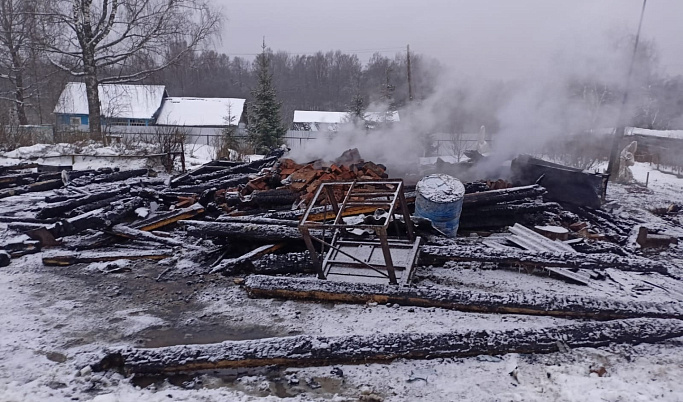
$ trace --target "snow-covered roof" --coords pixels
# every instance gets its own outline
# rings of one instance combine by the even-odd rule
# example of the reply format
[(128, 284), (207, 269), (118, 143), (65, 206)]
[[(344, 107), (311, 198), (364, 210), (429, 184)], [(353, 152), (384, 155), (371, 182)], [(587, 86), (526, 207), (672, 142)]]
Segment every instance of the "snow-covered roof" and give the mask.
[(206, 98), (184, 97), (169, 97), (164, 100), (157, 119), (157, 125), (174, 125), (195, 127), (206, 126), (217, 126), (238, 125), (244, 109), (245, 99), (231, 98)]
[(348, 113), (344, 112), (318, 111), (312, 111), (294, 110), (294, 116), (293, 123), (317, 123), (334, 124), (343, 123), (348, 121)]
[[(348, 122), (349, 120), (347, 112), (315, 111), (309, 111), (295, 110), (293, 122), (296, 123), (314, 123), (337, 124)], [(400, 118), (397, 110), (392, 112), (365, 112), (365, 120), (369, 122), (383, 122), (387, 121), (394, 122), (399, 122)]]
[[(101, 84), (98, 89), (101, 107), (101, 112), (104, 117), (142, 119), (151, 119), (159, 108), (165, 93), (165, 86), (160, 85)], [(86, 94), (86, 88), (85, 83), (69, 82), (61, 94), (54, 110), (55, 114), (88, 114), (89, 109)]]
[(646, 129), (634, 127), (630, 127), (627, 131), (627, 135), (640, 135), (644, 136), (666, 138), (683, 140), (683, 130), (656, 130)]

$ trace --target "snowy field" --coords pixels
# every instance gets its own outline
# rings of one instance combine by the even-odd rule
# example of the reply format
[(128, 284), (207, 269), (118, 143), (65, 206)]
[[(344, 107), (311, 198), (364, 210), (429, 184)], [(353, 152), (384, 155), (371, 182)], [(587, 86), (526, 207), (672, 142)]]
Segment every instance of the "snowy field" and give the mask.
[[(0, 401), (249, 401), (254, 400), (279, 401), (457, 401), (683, 401), (683, 337), (655, 345), (616, 345), (598, 349), (584, 348), (545, 355), (514, 354), (457, 359), (399, 360), (389, 364), (369, 364), (298, 368), (271, 368), (171, 377), (163, 381), (126, 378), (114, 372), (94, 373), (88, 367), (102, 356), (107, 348), (122, 346), (154, 347), (188, 343), (203, 343), (305, 334), (334, 335), (412, 332), (444, 332), (454, 329), (502, 329), (543, 327), (572, 322), (566, 319), (517, 315), (474, 314), (434, 308), (376, 305), (325, 304), (249, 298), (231, 279), (216, 275), (169, 275), (167, 280), (155, 280), (168, 266), (146, 262), (115, 262), (119, 273), (103, 273), (103, 264), (81, 264), (68, 267), (43, 267), (40, 253), (19, 258), (0, 270)], [(643, 292), (638, 276), (614, 272), (615, 282), (589, 288), (573, 285), (555, 279), (506, 270), (491, 270), (477, 265), (455, 264), (448, 269), (419, 268), (417, 275), (422, 284), (498, 292), (526, 292), (580, 294), (631, 300), (683, 302), (683, 291), (672, 278), (648, 278), (660, 286)], [(681, 217), (666, 221), (647, 210), (682, 201), (683, 179), (656, 171), (647, 164), (638, 164), (633, 168), (634, 178), (643, 183), (649, 170), (649, 188), (609, 184), (608, 206), (619, 214), (627, 214), (653, 228), (682, 237)], [(658, 256), (683, 266), (683, 246), (679, 245)], [(20, 151), (0, 159), (0, 165), (38, 155), (37, 149)], [(0, 200), (0, 212), (10, 210), (16, 200), (11, 197)], [(176, 269), (190, 272), (194, 268), (180, 256)], [(209, 156), (198, 151), (187, 159), (199, 164)], [(2, 241), (14, 235), (0, 223)]]

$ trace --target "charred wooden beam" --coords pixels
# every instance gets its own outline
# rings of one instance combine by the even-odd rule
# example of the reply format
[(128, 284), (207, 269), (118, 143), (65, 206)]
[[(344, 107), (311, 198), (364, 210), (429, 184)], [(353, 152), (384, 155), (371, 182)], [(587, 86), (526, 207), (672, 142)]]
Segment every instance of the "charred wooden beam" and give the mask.
[(190, 249), (199, 249), (201, 248), (190, 245), (185, 242), (166, 237), (161, 237), (147, 231), (144, 231), (120, 224), (113, 226), (108, 232), (117, 236), (130, 239), (159, 243), (174, 247), (182, 247)]
[(279, 219), (269, 218), (265, 218), (258, 216), (228, 216), (224, 215), (217, 218), (217, 222), (227, 222), (245, 224), (277, 225), (294, 227), (298, 227), (298, 221), (293, 220)]
[(174, 210), (167, 213), (151, 217), (142, 221), (136, 223), (131, 227), (143, 231), (152, 231), (172, 224), (185, 219), (191, 218), (203, 213), (205, 210), (203, 206), (199, 204), (194, 204), (189, 207), (175, 210)]
[(278, 243), (274, 244), (268, 244), (257, 248), (247, 253), (235, 258), (226, 259), (218, 263), (212, 268), (211, 273), (222, 272), (227, 273), (236, 271), (241, 267), (263, 256), (271, 253), (281, 248), (286, 244), (283, 243)]
[(30, 184), (27, 187), (27, 192), (36, 192), (54, 190), (63, 187), (63, 181), (60, 179), (51, 179), (49, 180), (41, 181)]
[(73, 209), (62, 215), (68, 217), (74, 217), (97, 209), (104, 208), (122, 199), (126, 198), (129, 194), (124, 193), (120, 194), (107, 198), (89, 203)]
[(2, 246), (1, 248), (6, 252), (13, 258), (17, 258), (29, 254), (33, 254), (37, 253), (41, 251), (41, 246), (40, 242), (31, 240), (25, 240), (27, 241), (9, 243)]
[(98, 201), (111, 198), (126, 193), (130, 190), (129, 187), (123, 187), (114, 190), (101, 192), (74, 199), (69, 200), (52, 204), (45, 207), (38, 212), (36, 216), (38, 219), (52, 218), (60, 216), (79, 207)]
[(477, 208), (463, 209), (460, 219), (459, 227), (464, 230), (498, 228), (513, 225), (520, 222), (526, 222), (529, 220), (535, 220), (535, 216), (544, 212), (557, 213), (561, 212), (561, 206), (556, 203), (532, 202), (524, 203), (489, 205)]
[(30, 223), (40, 225), (47, 225), (55, 222), (59, 219), (53, 218), (41, 219), (29, 217), (19, 216), (12, 216), (0, 215), (0, 223)]
[(435, 246), (423, 246), (420, 253), (420, 264), (425, 265), (443, 265), (446, 261), (481, 262), (487, 262), (517, 266), (540, 267), (557, 267), (583, 269), (599, 269), (612, 268), (625, 271), (644, 272), (656, 272), (662, 274), (668, 274), (668, 264), (640, 257), (623, 257), (612, 254), (582, 254), (537, 252), (502, 250), (495, 250), (483, 246), (463, 247)]
[(670, 318), (683, 319), (683, 307), (673, 303), (662, 303), (623, 301), (601, 298), (552, 294), (494, 293), (466, 291), (444, 288), (399, 287), (386, 285), (337, 282), (306, 278), (279, 277), (260, 275), (251, 275), (244, 281), (244, 286), (251, 297), (293, 299), (360, 304), (374, 302), (383, 304), (392, 303), (409, 306), (434, 307), (450, 309), (468, 312), (536, 315), (604, 320), (631, 318)]
[(216, 189), (224, 189), (232, 187), (236, 187), (242, 184), (246, 184), (250, 179), (248, 174), (235, 174), (233, 175), (229, 175), (225, 177), (197, 184), (181, 185), (175, 188), (175, 190), (187, 193), (196, 194), (215, 188)]
[[(187, 220), (178, 222), (186, 228), (187, 232), (195, 236), (202, 237), (208, 237), (229, 238), (242, 241), (254, 240), (264, 242), (297, 241), (304, 240), (298, 229), (290, 226), (253, 224), (228, 222), (210, 222)], [(316, 231), (315, 236), (323, 235), (321, 231)]]
[(99, 175), (94, 177), (89, 177), (85, 176), (71, 180), (70, 185), (78, 187), (85, 186), (94, 183), (109, 183), (126, 180), (130, 178), (148, 175), (149, 172), (148, 169), (132, 169), (134, 170), (121, 171), (103, 175)]
[(42, 257), (43, 264), (49, 266), (67, 266), (79, 263), (87, 263), (113, 261), (122, 259), (133, 260), (161, 260), (173, 256), (173, 251), (169, 250), (131, 250), (127, 251), (107, 252), (101, 252), (58, 254)]
[(134, 213), (135, 209), (139, 208), (144, 203), (141, 197), (135, 197), (128, 200), (122, 200), (112, 205), (110, 210), (106, 211), (95, 210), (76, 217), (59, 221), (47, 228), (54, 238), (58, 238), (75, 234), (88, 229), (102, 230), (115, 224), (123, 222), (126, 218)]
[(546, 193), (546, 189), (538, 185), (530, 185), (528, 186), (518, 187), (465, 194), (463, 201), (463, 210), (476, 206), (492, 205), (500, 203), (528, 199), (534, 199)]
[(564, 346), (571, 348), (605, 346), (615, 343), (637, 344), (642, 343), (655, 343), (683, 335), (683, 323), (679, 320), (655, 319), (629, 319), (604, 322), (589, 322), (541, 328), (530, 328), (493, 331), (464, 329), (443, 333), (403, 333), (337, 336), (317, 336), (305, 335), (281, 338), (270, 338), (240, 341), (226, 341), (218, 344), (200, 345), (184, 345), (145, 349), (127, 348), (109, 351), (105, 357), (93, 365), (95, 371), (118, 370), (128, 374), (158, 374), (274, 365), (287, 366), (307, 366), (377, 362), (388, 362), (399, 358), (416, 359), (477, 356), (483, 354), (530, 353), (554, 353)]

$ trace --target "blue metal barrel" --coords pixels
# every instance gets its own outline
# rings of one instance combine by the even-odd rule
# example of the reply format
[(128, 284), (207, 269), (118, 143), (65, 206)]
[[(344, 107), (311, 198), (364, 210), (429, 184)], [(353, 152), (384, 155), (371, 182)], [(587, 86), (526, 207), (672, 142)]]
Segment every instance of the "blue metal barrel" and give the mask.
[(417, 183), (416, 190), (415, 215), (428, 219), (432, 222), (433, 225), (450, 237), (455, 237), (457, 233), (462, 207), (465, 189), (462, 183), (457, 179), (451, 176), (443, 174), (433, 174), (423, 178)]

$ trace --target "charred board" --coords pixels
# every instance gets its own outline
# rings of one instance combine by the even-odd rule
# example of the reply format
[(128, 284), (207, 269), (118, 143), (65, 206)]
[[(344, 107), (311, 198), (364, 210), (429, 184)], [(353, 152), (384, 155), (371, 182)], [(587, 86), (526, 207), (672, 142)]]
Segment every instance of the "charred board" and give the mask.
[(151, 250), (147, 251), (133, 250), (128, 251), (106, 252), (74, 253), (56, 254), (43, 257), (42, 260), (43, 264), (49, 266), (67, 266), (79, 263), (88, 263), (113, 261), (122, 259), (131, 260), (161, 260), (173, 256), (173, 251), (167, 250)]
[(463, 201), (463, 210), (467, 210), (468, 208), (487, 205), (494, 205), (503, 202), (507, 202), (528, 199), (534, 199), (546, 193), (546, 189), (538, 185), (531, 185), (527, 186), (518, 187), (465, 194)]
[(460, 330), (444, 333), (404, 333), (340, 336), (329, 337), (304, 335), (290, 337), (226, 342), (204, 345), (184, 345), (145, 349), (128, 348), (110, 351), (103, 359), (92, 365), (95, 371), (118, 370), (128, 374), (158, 374), (274, 365), (287, 366), (312, 366), (338, 364), (355, 364), (373, 362), (389, 362), (398, 358), (415, 359), (428, 359), (452, 357), (465, 357), (486, 354), (527, 353), (551, 353), (559, 351), (562, 343), (570, 348), (606, 346), (615, 343), (637, 344), (642, 343), (655, 343), (683, 335), (683, 323), (679, 320), (655, 319), (631, 319), (605, 322), (590, 322), (541, 328), (514, 329), (502, 331), (480, 331)]
[(517, 266), (538, 267), (555, 267), (585, 269), (599, 269), (612, 268), (625, 271), (642, 272), (656, 272), (664, 275), (668, 274), (668, 264), (640, 257), (622, 257), (617, 255), (600, 253), (592, 254), (583, 254), (536, 252), (505, 250), (495, 250), (483, 246), (461, 247), (435, 246), (423, 246), (420, 252), (420, 265), (443, 265), (446, 261), (477, 262), (487, 262)]
[(589, 297), (550, 294), (494, 293), (463, 291), (447, 288), (406, 288), (388, 285), (347, 283), (304, 278), (279, 277), (259, 275), (251, 275), (244, 281), (244, 286), (250, 296), (262, 298), (278, 298), (362, 304), (369, 302), (385, 303), (395, 303), (400, 305), (443, 308), (469, 312), (519, 314), (593, 319), (600, 320), (631, 318), (670, 318), (683, 319), (683, 307), (675, 303), (659, 303), (622, 301)]
[[(185, 220), (178, 223), (185, 227), (187, 232), (192, 235), (200, 237), (208, 237), (232, 239), (241, 241), (250, 240), (264, 242), (299, 241), (304, 241), (301, 232), (296, 228), (290, 226), (227, 222), (209, 222), (190, 220)], [(316, 236), (322, 236), (322, 231), (314, 230)]]

